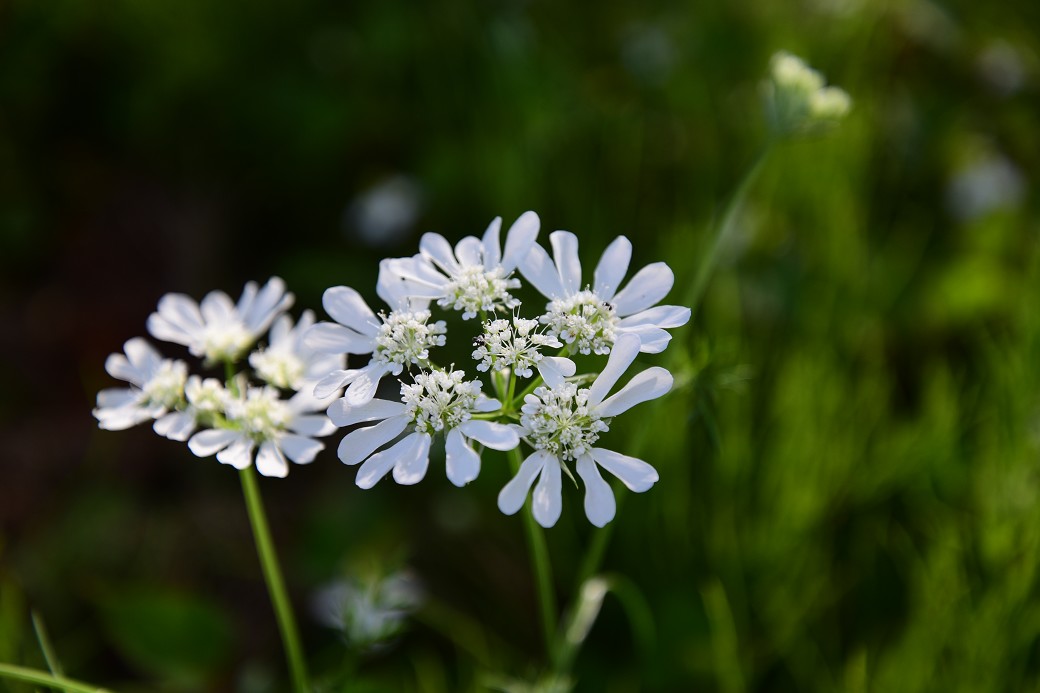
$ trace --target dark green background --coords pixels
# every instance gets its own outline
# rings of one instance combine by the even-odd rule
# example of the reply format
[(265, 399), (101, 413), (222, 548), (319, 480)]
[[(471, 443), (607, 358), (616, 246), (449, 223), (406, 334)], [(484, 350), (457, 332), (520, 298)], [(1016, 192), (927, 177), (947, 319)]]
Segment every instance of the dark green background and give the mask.
[[(547, 232), (562, 227), (577, 233), (588, 268), (617, 233), (635, 241), (634, 266), (665, 258), (676, 271), (675, 302), (687, 291), (724, 204), (767, 140), (757, 90), (774, 50), (796, 51), (853, 96), (849, 121), (828, 135), (778, 146), (758, 178), (694, 321), (654, 363), (672, 368), (682, 388), (616, 422), (610, 446), (642, 455), (661, 471), (657, 487), (623, 502), (603, 569), (630, 579), (629, 603), (646, 602), (653, 628), (639, 636), (612, 595), (577, 662), (578, 690), (833, 691), (1032, 691), (1040, 680), (1040, 395), (1040, 318), (1037, 314), (1040, 148), (1040, 11), (1035, 3), (806, 0), (802, 2), (286, 2), (11, 1), (0, 14), (0, 661), (43, 666), (27, 618), (29, 605), (42, 615), (71, 674), (123, 690), (284, 691), (284, 666), (234, 473), (142, 428), (122, 433), (99, 432), (90, 414), (106, 355), (137, 334), (163, 292), (239, 291), (244, 280), (283, 276), (303, 307), (319, 308), (324, 287), (349, 283), (373, 299), (378, 259), (415, 252), (419, 233), (434, 229), (454, 240), (534, 208)], [(346, 663), (375, 690), (465, 691), (495, 673), (535, 681), (541, 655), (534, 593), (519, 518), (500, 515), (494, 497), (508, 476), (504, 457), (488, 454), (480, 479), (462, 491), (450, 486), (437, 464), (418, 488), (384, 483), (364, 493), (330, 451), (312, 465), (262, 485), (315, 670), (334, 673)], [(393, 649), (360, 657), (305, 614), (309, 594), (338, 575), (410, 565), (426, 584), (430, 603)], [(405, 238), (379, 248), (361, 243), (349, 208), (363, 191), (395, 174), (408, 176), (422, 191), (421, 213)], [(548, 534), (560, 595), (568, 600), (592, 534), (576, 490), (566, 487), (563, 520)], [(953, 182), (986, 162), (1016, 173), (994, 185), (1001, 203), (966, 216), (955, 212), (979, 186)], [(460, 642), (489, 643), (493, 661), (481, 663)]]

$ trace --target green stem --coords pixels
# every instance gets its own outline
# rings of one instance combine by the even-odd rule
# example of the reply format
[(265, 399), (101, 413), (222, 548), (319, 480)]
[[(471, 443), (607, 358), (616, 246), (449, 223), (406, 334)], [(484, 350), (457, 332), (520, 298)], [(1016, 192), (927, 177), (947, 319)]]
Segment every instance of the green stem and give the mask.
[(52, 646), (42, 619), (34, 610), (31, 614), (32, 623), (42, 652), (46, 663), (51, 674), (61, 677), (65, 674)]
[[(556, 655), (557, 608), (548, 549), (542, 528), (537, 524), (529, 501), (525, 512), (523, 512), (526, 538), (534, 569), (544, 638), (549, 661), (555, 665)], [(519, 447), (509, 451), (514, 473), (518, 471), (522, 462), (522, 455)]]
[(0, 678), (6, 678), (44, 686), (56, 690), (64, 690), (70, 693), (112, 693), (106, 689), (60, 676), (55, 676), (39, 670), (5, 664), (0, 664)]
[(270, 597), (273, 605), (293, 684), (293, 688), (296, 693), (309, 693), (310, 689), (306, 665), (294, 616), (287, 594), (270, 533), (256, 477), (251, 466), (242, 470), (240, 474), (244, 496), (259, 558)]

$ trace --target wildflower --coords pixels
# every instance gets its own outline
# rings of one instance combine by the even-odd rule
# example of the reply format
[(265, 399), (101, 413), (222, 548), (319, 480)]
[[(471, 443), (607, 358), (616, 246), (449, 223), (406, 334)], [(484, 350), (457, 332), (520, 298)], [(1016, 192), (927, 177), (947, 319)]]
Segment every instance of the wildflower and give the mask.
[(179, 428), (175, 410), (184, 398), (184, 390), (187, 377), (187, 364), (181, 361), (165, 359), (143, 338), (133, 338), (124, 344), (124, 354), (111, 354), (106, 361), (105, 368), (111, 376), (130, 383), (131, 387), (106, 389), (99, 392), (97, 398), (97, 408), (92, 412), (99, 422), (99, 427), (106, 430), (123, 430), (149, 420), (157, 420), (154, 426), (157, 433), (168, 436), (170, 430)]
[(656, 470), (644, 461), (596, 446), (601, 435), (609, 430), (611, 419), (638, 404), (664, 395), (671, 389), (672, 377), (664, 368), (652, 367), (637, 374), (613, 396), (606, 396), (638, 355), (641, 343), (636, 335), (622, 335), (617, 340), (605, 367), (589, 388), (582, 388), (549, 371), (541, 371), (546, 384), (527, 396), (522, 408), (521, 435), (535, 450), (524, 460), (517, 474), (500, 492), (497, 502), (501, 511), (510, 515), (519, 511), (538, 477), (532, 496), (532, 513), (542, 527), (552, 527), (559, 518), (562, 508), (561, 473), (568, 462), (573, 462), (585, 486), (585, 512), (593, 524), (601, 528), (614, 517), (616, 506), (613, 491), (598, 471), (601, 467), (620, 479), (628, 488), (636, 492), (646, 491), (659, 479)]
[(258, 377), (276, 387), (284, 389), (301, 390), (314, 385), (332, 371), (344, 367), (344, 355), (322, 353), (310, 348), (305, 344), (304, 335), (315, 322), (313, 311), (305, 310), (294, 328), (291, 317), (282, 314), (272, 325), (267, 348), (251, 353), (248, 360)]
[(444, 237), (435, 233), (425, 233), (420, 240), (420, 253), (412, 258), (397, 259), (388, 265), (411, 294), (437, 301), (438, 306), (461, 311), (463, 319), (475, 318), (478, 313), (518, 307), (519, 303), (509, 292), (520, 287), (520, 281), (513, 276), (513, 271), (535, 242), (541, 224), (536, 213), (528, 211), (519, 217), (508, 230), (504, 252), (500, 243), (501, 217), (495, 217), (480, 240), (473, 236), (464, 237), (453, 249)]
[(370, 648), (385, 644), (399, 634), (404, 629), (408, 616), (423, 603), (423, 588), (418, 579), (409, 572), (401, 571), (385, 576), (376, 575), (338, 581), (325, 588), (317, 595), (313, 605), (314, 612), (324, 624), (342, 632), (348, 642), (355, 647)]
[[(373, 399), (360, 405), (350, 405), (344, 397), (329, 406), (328, 415), (335, 425), (343, 427), (361, 423), (379, 422), (347, 433), (339, 446), (338, 455), (346, 465), (362, 463), (356, 479), (357, 486), (368, 490), (392, 470), (395, 481), (406, 486), (423, 480), (428, 467), (430, 448), (435, 435), (444, 434), (447, 478), (454, 484), (461, 487), (479, 476), (480, 456), (471, 446), (471, 439), (496, 450), (511, 450), (519, 444), (519, 437), (512, 426), (473, 418), (473, 414), (491, 412), (502, 408), (499, 401), (482, 396), (479, 380), (465, 380), (465, 372), (439, 369), (416, 374), (413, 384), (402, 384), (400, 401)], [(374, 452), (408, 430), (408, 434), (389, 448)]]
[(233, 303), (228, 295), (217, 290), (206, 295), (200, 305), (184, 294), (167, 294), (160, 300), (157, 311), (148, 317), (147, 330), (157, 339), (187, 346), (192, 355), (214, 362), (222, 361), (233, 362), (238, 360), (271, 324), (277, 316), (292, 305), (294, 296), (286, 292), (284, 281), (273, 276), (261, 290), (253, 281), (247, 283), (237, 304)]
[(314, 437), (327, 436), (336, 428), (326, 416), (313, 414), (326, 406), (328, 401), (315, 398), (307, 391), (299, 392), (287, 400), (282, 399), (278, 390), (270, 386), (260, 387), (246, 386), (240, 395), (229, 397), (225, 405), (226, 424), (221, 427), (206, 429), (192, 436), (188, 443), (189, 448), (197, 457), (217, 456), (218, 461), (241, 470), (253, 463), (255, 457), (256, 468), (263, 476), (284, 477), (288, 474), (287, 458), (298, 464), (308, 464), (325, 446)]
[(323, 296), (323, 306), (336, 323), (319, 323), (309, 328), (304, 337), (304, 344), (315, 352), (330, 354), (372, 354), (368, 364), (360, 369), (334, 370), (319, 381), (314, 388), (315, 397), (325, 397), (343, 387), (347, 387), (344, 397), (348, 405), (359, 405), (373, 399), (380, 380), (387, 374), (400, 375), (403, 370), (413, 365), (425, 365), (428, 361), (430, 348), (444, 345), (446, 329), (444, 321), (431, 322), (431, 313), (427, 310), (414, 310), (399, 296), (394, 298), (398, 308), (387, 314), (376, 315), (356, 290), (340, 285), (326, 290)]
[(851, 108), (851, 100), (845, 91), (837, 87), (824, 85), (824, 78), (820, 73), (807, 65), (802, 59), (787, 52), (782, 51), (773, 55), (770, 62), (770, 77), (763, 87), (767, 111), (771, 126), (778, 135), (788, 135), (820, 129), (835, 124), (846, 116)]
[(544, 357), (539, 350), (543, 347), (562, 348), (563, 344), (553, 336), (537, 331), (538, 321), (514, 316), (512, 320), (500, 319), (485, 321), (483, 333), (476, 338), (472, 358), (478, 361), (477, 370), (484, 372), (494, 369), (511, 368), (520, 377), (530, 378), (533, 373), (531, 366), (535, 365)]
[(549, 236), (554, 255), (552, 260), (541, 246), (534, 244), (520, 266), (521, 272), (550, 301), (540, 321), (548, 326), (547, 332), (583, 354), (606, 354), (621, 335), (630, 333), (640, 337), (641, 351), (648, 353), (661, 353), (672, 337), (665, 329), (684, 325), (690, 318), (690, 309), (678, 306), (655, 306), (672, 288), (675, 276), (664, 262), (653, 263), (644, 267), (629, 280), (624, 289), (618, 290), (628, 270), (632, 249), (630, 241), (621, 235), (606, 248), (595, 270), (593, 285), (583, 287), (577, 237), (570, 232), (556, 231)]

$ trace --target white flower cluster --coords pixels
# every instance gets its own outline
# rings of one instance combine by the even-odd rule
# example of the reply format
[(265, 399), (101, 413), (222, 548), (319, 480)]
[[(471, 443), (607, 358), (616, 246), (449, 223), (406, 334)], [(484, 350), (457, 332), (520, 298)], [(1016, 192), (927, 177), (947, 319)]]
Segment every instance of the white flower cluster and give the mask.
[(773, 55), (770, 62), (770, 76), (763, 86), (767, 112), (772, 127), (778, 135), (789, 135), (826, 128), (842, 120), (851, 109), (851, 99), (845, 91), (838, 87), (826, 86), (823, 76), (797, 56), (782, 51)]
[[(353, 288), (335, 287), (326, 291), (322, 301), (333, 322), (315, 324), (305, 333), (303, 344), (318, 353), (371, 355), (361, 368), (331, 370), (315, 385), (314, 396), (325, 398), (347, 388), (327, 409), (334, 425), (351, 428), (339, 444), (338, 455), (346, 465), (359, 465), (356, 485), (369, 489), (390, 473), (399, 484), (416, 484), (426, 476), (433, 444), (443, 445), (447, 478), (458, 487), (475, 480), (480, 472), (482, 447), (511, 452), (524, 443), (532, 449), (497, 498), (501, 511), (515, 514), (531, 494), (533, 515), (545, 528), (556, 524), (562, 509), (562, 473), (572, 465), (585, 486), (585, 511), (591, 522), (602, 527), (615, 516), (614, 494), (599, 470), (606, 470), (635, 492), (647, 491), (659, 477), (648, 463), (597, 446), (600, 436), (608, 432), (613, 418), (639, 403), (665, 395), (673, 384), (670, 373), (656, 366), (642, 371), (608, 396), (640, 353), (661, 353), (672, 337), (666, 330), (686, 324), (691, 310), (680, 306), (657, 305), (671, 289), (675, 278), (665, 263), (648, 264), (625, 282), (632, 253), (631, 242), (620, 236), (608, 246), (594, 270), (591, 284), (583, 282), (576, 235), (561, 230), (549, 235), (552, 256), (536, 242), (540, 223), (534, 212), (526, 212), (510, 227), (503, 247), (500, 241), (501, 219), (495, 218), (481, 238), (466, 237), (453, 247), (444, 237), (429, 232), (421, 238), (418, 255), (382, 261), (376, 292), (389, 308), (376, 314)], [(431, 306), (460, 312), (464, 321), (480, 316), (480, 330), (473, 342), (476, 371), (488, 374), (496, 398), (486, 396), (482, 382), (462, 369), (438, 367), (432, 352), (446, 343), (447, 323), (433, 320)], [(521, 277), (547, 298), (543, 312), (526, 318), (520, 315), (521, 301), (513, 294), (522, 288)], [(608, 357), (600, 373), (576, 375), (577, 365), (567, 357), (575, 353)], [(410, 377), (391, 398), (376, 397), (380, 381), (387, 373), (400, 378), (407, 370)], [(518, 378), (534, 379), (520, 394), (516, 393)]]
[[(319, 399), (312, 394), (319, 379), (345, 364), (342, 356), (318, 352), (305, 345), (303, 337), (314, 324), (314, 314), (306, 310), (296, 326), (285, 312), (294, 300), (281, 280), (273, 277), (263, 288), (248, 282), (237, 304), (222, 292), (210, 292), (200, 304), (185, 295), (169, 294), (160, 299), (157, 312), (148, 317), (147, 328), (153, 337), (188, 347), (191, 354), (202, 359), (204, 367), (224, 366), (228, 380), (190, 375), (187, 362), (163, 358), (146, 340), (137, 337), (126, 342), (123, 354), (111, 354), (105, 365), (109, 374), (131, 386), (99, 391), (94, 414), (103, 430), (122, 430), (153, 419), (156, 433), (173, 440), (188, 441), (188, 448), (199, 457), (217, 456), (218, 461), (242, 470), (255, 462), (257, 470), (266, 476), (285, 477), (288, 473), (287, 459), (299, 464), (310, 463), (324, 446), (316, 438), (329, 435), (337, 428), (321, 412), (338, 393)], [(266, 346), (250, 352), (247, 360), (258, 383), (251, 382), (246, 372), (235, 373), (235, 367), (270, 327)]]

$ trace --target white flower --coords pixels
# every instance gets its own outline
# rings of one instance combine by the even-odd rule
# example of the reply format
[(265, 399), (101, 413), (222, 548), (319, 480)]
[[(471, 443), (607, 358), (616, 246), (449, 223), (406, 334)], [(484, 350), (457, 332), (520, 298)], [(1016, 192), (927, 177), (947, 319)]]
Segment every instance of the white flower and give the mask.
[(561, 376), (573, 371), (573, 362), (567, 370), (539, 368), (547, 386), (539, 388), (525, 398), (521, 420), (522, 436), (535, 450), (522, 464), (516, 476), (503, 488), (498, 497), (500, 511), (511, 515), (520, 510), (537, 476), (538, 482), (532, 494), (532, 513), (542, 527), (552, 527), (559, 518), (562, 507), (561, 473), (566, 462), (576, 460), (576, 470), (585, 484), (585, 512), (593, 524), (601, 528), (614, 517), (616, 505), (612, 490), (599, 471), (601, 467), (620, 479), (628, 488), (636, 492), (646, 491), (659, 479), (656, 470), (644, 461), (595, 446), (601, 434), (608, 431), (611, 418), (626, 411), (637, 404), (662, 396), (671, 389), (672, 377), (664, 368), (652, 367), (637, 374), (613, 396), (605, 397), (637, 356), (640, 349), (639, 339), (633, 335), (622, 335), (617, 340), (604, 369), (588, 389), (578, 388)]
[(784, 51), (772, 55), (770, 62), (770, 79), (762, 86), (771, 127), (779, 134), (784, 135), (810, 131), (833, 125), (845, 117), (851, 109), (851, 99), (845, 91), (837, 87), (824, 86), (824, 77), (800, 58)]
[(307, 388), (312, 389), (317, 382), (334, 370), (343, 368), (345, 360), (343, 354), (329, 354), (316, 351), (306, 346), (304, 335), (314, 323), (313, 311), (305, 310), (295, 328), (289, 315), (281, 315), (272, 326), (267, 347), (249, 354), (249, 362), (258, 377), (270, 384), (283, 389), (301, 390)]
[(165, 359), (143, 338), (134, 338), (124, 344), (124, 354), (111, 354), (106, 361), (105, 368), (110, 375), (131, 384), (130, 388), (111, 388), (100, 391), (97, 396), (97, 408), (92, 412), (99, 422), (99, 427), (106, 430), (123, 430), (148, 420), (157, 419), (154, 427), (157, 433), (171, 438), (170, 431), (179, 429), (176, 408), (183, 402), (185, 385), (187, 378), (187, 366), (183, 361)]
[(422, 585), (412, 573), (401, 571), (386, 576), (374, 575), (338, 581), (321, 590), (314, 601), (313, 610), (323, 624), (341, 631), (350, 643), (359, 647), (367, 647), (384, 643), (401, 632), (410, 613), (421, 605), (424, 595)]
[(474, 340), (475, 349), (471, 357), (478, 361), (477, 369), (483, 373), (491, 369), (511, 368), (518, 376), (528, 378), (533, 375), (532, 366), (537, 364), (543, 357), (539, 350), (542, 347), (560, 348), (564, 345), (554, 337), (537, 331), (538, 321), (514, 316), (512, 320), (501, 319), (489, 320), (484, 323), (484, 332)]
[(206, 295), (200, 305), (184, 294), (167, 294), (160, 300), (157, 311), (148, 317), (147, 330), (158, 339), (187, 346), (192, 354), (210, 361), (234, 361), (241, 357), (279, 314), (286, 310), (293, 304), (294, 296), (286, 291), (284, 281), (273, 276), (261, 290), (254, 281), (247, 283), (237, 304), (233, 303), (228, 295), (217, 290)]
[(333, 323), (321, 322), (309, 328), (304, 337), (304, 345), (317, 352), (328, 354), (372, 354), (368, 364), (360, 369), (334, 370), (319, 381), (314, 389), (315, 396), (324, 397), (347, 385), (344, 397), (349, 405), (359, 405), (372, 399), (382, 377), (389, 373), (399, 375), (406, 367), (426, 364), (431, 348), (445, 344), (446, 327), (444, 321), (430, 322), (431, 314), (429, 310), (413, 310), (403, 307), (377, 316), (356, 290), (340, 286), (327, 289), (322, 297), (325, 310), (337, 322)]
[[(481, 396), (479, 380), (466, 381), (464, 371), (434, 370), (417, 374), (413, 385), (402, 384), (400, 401), (373, 399), (361, 405), (350, 405), (344, 397), (329, 406), (328, 416), (339, 427), (379, 421), (374, 425), (357, 429), (346, 435), (339, 446), (338, 455), (345, 464), (355, 465), (363, 461), (355, 481), (360, 488), (370, 489), (391, 470), (397, 483), (407, 485), (418, 483), (426, 474), (433, 435), (445, 433), (446, 469), (448, 480), (460, 487), (476, 478), (480, 469), (480, 457), (470, 444), (470, 439), (497, 450), (511, 450), (520, 443), (514, 427), (471, 417), (475, 413), (495, 411), (501, 407), (499, 401)], [(374, 452), (407, 431), (408, 435), (385, 450)]]
[(463, 319), (470, 319), (482, 312), (514, 308), (520, 304), (509, 292), (520, 287), (520, 281), (513, 276), (513, 271), (535, 242), (540, 224), (537, 214), (529, 211), (521, 215), (508, 230), (504, 252), (500, 243), (501, 217), (496, 217), (487, 228), (481, 240), (472, 235), (464, 238), (453, 248), (441, 234), (425, 233), (420, 240), (420, 253), (412, 258), (397, 258), (386, 266), (405, 287), (405, 291), (413, 296), (437, 301), (439, 306), (461, 311)]
[(263, 476), (284, 477), (288, 474), (287, 458), (298, 464), (308, 464), (325, 446), (314, 438), (329, 435), (336, 428), (326, 416), (313, 414), (328, 405), (328, 400), (318, 400), (306, 391), (296, 393), (292, 398), (283, 401), (277, 388), (248, 386), (240, 396), (227, 398), (225, 414), (228, 425), (234, 427), (206, 429), (192, 436), (188, 443), (189, 449), (198, 457), (208, 457), (216, 454), (218, 461), (241, 470), (253, 463), (254, 453), (258, 449), (256, 456), (256, 468)]
[(556, 231), (549, 236), (554, 255), (552, 260), (541, 246), (534, 245), (520, 265), (521, 272), (550, 302), (540, 321), (548, 326), (548, 334), (555, 336), (581, 353), (607, 354), (621, 334), (636, 334), (641, 339), (641, 352), (658, 353), (664, 350), (671, 338), (664, 328), (680, 327), (690, 319), (690, 308), (669, 305), (655, 306), (672, 288), (675, 276), (665, 263), (659, 262), (645, 266), (628, 281), (624, 289), (618, 290), (628, 270), (632, 248), (627, 238), (621, 235), (608, 246), (595, 269), (593, 286), (583, 285), (577, 237), (570, 232)]

